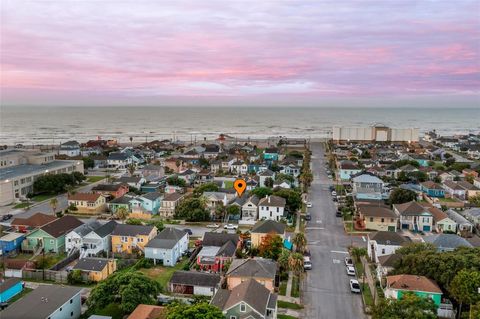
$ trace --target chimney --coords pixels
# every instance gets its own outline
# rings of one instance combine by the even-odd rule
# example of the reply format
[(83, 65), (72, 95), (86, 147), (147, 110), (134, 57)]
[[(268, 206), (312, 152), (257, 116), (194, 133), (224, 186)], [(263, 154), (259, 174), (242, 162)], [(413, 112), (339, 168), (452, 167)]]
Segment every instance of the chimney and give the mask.
[(269, 195), (268, 197), (268, 203), (270, 203), (270, 201), (271, 197)]

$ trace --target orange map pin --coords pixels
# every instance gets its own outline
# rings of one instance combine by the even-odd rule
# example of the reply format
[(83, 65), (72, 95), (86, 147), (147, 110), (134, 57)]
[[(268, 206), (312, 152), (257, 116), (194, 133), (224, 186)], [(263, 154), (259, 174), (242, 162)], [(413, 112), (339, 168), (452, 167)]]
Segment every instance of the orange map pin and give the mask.
[(244, 192), (246, 188), (246, 184), (245, 180), (241, 179), (236, 179), (234, 183), (234, 187), (237, 192), (238, 196), (241, 197)]

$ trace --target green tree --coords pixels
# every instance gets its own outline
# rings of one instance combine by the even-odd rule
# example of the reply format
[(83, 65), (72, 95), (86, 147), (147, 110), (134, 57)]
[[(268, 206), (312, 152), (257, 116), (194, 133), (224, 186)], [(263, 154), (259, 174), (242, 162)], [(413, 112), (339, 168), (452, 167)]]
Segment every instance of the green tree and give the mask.
[(116, 211), (115, 213), (118, 219), (119, 219), (123, 220), (127, 218), (129, 214), (128, 210), (124, 207), (119, 207)]
[(480, 195), (476, 195), (476, 196), (469, 197), (468, 199), (469, 203), (475, 206), (480, 206)]
[(417, 196), (415, 192), (410, 190), (399, 188), (395, 188), (391, 193), (389, 197), (389, 200), (390, 204), (400, 204), (408, 202), (415, 200)]
[(94, 166), (94, 160), (90, 157), (83, 157), (82, 159), (84, 164), (84, 168), (93, 168)]
[[(450, 285), (448, 290), (450, 294), (459, 304), (459, 312), (461, 313), (463, 305), (473, 305), (480, 301), (480, 295), (477, 290), (480, 289), (480, 268), (476, 270), (471, 270), (463, 269), (454, 277)], [(459, 315), (460, 319), (461, 317), (460, 313)]]
[(306, 249), (307, 244), (307, 240), (304, 234), (305, 233), (296, 233), (292, 241), (295, 246), (295, 248), (297, 252), (304, 253)]
[(52, 210), (53, 214), (55, 214), (58, 204), (58, 199), (56, 197), (52, 198), (49, 202), (49, 204)]
[(67, 278), (68, 283), (72, 285), (82, 283), (83, 281), (81, 270), (77, 269), (75, 269), (68, 273)]
[(353, 258), (358, 262), (360, 262), (360, 258), (367, 255), (367, 249), (363, 247), (352, 247), (351, 252)]
[(156, 227), (158, 232), (161, 232), (165, 227), (164, 223), (162, 221), (158, 220), (152, 220), (154, 221), (149, 221), (149, 223), (148, 224)]
[(219, 188), (217, 184), (213, 183), (206, 183), (202, 185), (195, 188), (193, 193), (196, 197), (200, 196), (205, 192), (215, 192), (219, 190)]
[(251, 195), (255, 195), (260, 198), (264, 198), (264, 197), (272, 194), (273, 192), (271, 188), (265, 187), (258, 187), (254, 189), (250, 192)]
[(130, 176), (133, 176), (135, 172), (136, 168), (136, 165), (132, 163), (133, 164), (129, 164), (127, 167), (127, 171), (129, 172)]
[(279, 173), (277, 175), (276, 173), (275, 180), (277, 182), (281, 182), (286, 181), (289, 185), (293, 184), (295, 180), (293, 176), (287, 174)]
[(301, 207), (302, 203), (302, 198), (300, 192), (297, 191), (293, 189), (281, 189), (273, 192), (273, 195), (279, 196), (285, 198), (286, 200), (286, 210), (292, 213), (296, 212)]
[(140, 219), (134, 218), (128, 218), (125, 222), (125, 224), (132, 225), (143, 225), (142, 221)]
[(392, 299), (382, 299), (372, 308), (372, 319), (403, 319), (407, 318), (412, 319), (433, 319), (437, 318), (436, 311), (436, 306), (431, 299), (419, 297), (412, 293), (405, 293), (400, 300)]
[(265, 180), (264, 185), (267, 187), (272, 188), (274, 183), (273, 179), (271, 177), (267, 177)]
[(289, 268), (289, 257), (291, 253), (290, 251), (286, 249), (282, 249), (277, 261), (281, 269), (286, 270), (290, 269)]
[(263, 237), (261, 242), (258, 248), (259, 252), (259, 256), (270, 259), (277, 260), (281, 253), (283, 248), (283, 241), (281, 237), (274, 233), (268, 233), (267, 235)]
[(184, 219), (188, 221), (207, 221), (211, 219), (210, 212), (206, 209), (206, 205), (205, 200), (203, 197), (198, 198), (190, 197), (181, 202), (176, 209), (175, 214), (175, 219)]
[(298, 253), (291, 253), (288, 260), (288, 266), (289, 270), (293, 272), (296, 276), (300, 276), (304, 270), (304, 259), (302, 254)]
[(225, 317), (220, 309), (206, 302), (194, 304), (192, 305), (188, 305), (180, 303), (175, 303), (169, 306), (168, 305), (168, 309), (166, 318), (169, 319), (225, 319)]
[(177, 176), (172, 176), (168, 178), (167, 177), (167, 181), (166, 179), (168, 185), (173, 186), (185, 187), (186, 185), (186, 184), (185, 180), (182, 179)]
[(240, 215), (240, 207), (237, 205), (231, 205), (227, 207), (226, 211), (229, 216), (236, 216)]

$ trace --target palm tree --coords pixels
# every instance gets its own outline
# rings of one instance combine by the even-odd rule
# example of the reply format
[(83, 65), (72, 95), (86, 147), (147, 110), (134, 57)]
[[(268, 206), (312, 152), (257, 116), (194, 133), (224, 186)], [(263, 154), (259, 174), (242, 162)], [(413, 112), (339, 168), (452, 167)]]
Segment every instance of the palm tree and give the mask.
[(355, 260), (358, 262), (360, 261), (360, 257), (368, 255), (367, 254), (367, 249), (362, 247), (354, 247), (351, 249), (351, 253)]
[(289, 251), (286, 249), (282, 249), (282, 251), (277, 261), (280, 266), (283, 270), (287, 270), (289, 267), (289, 263), (290, 251)]
[(175, 164), (177, 168), (177, 172), (179, 172), (179, 168), (181, 165), (180, 159), (179, 161), (178, 159), (175, 163)]
[(307, 244), (307, 240), (304, 234), (305, 233), (296, 233), (292, 241), (296, 248), (296, 251), (301, 253), (305, 252), (305, 251)]
[(116, 211), (116, 213), (115, 213), (117, 217), (118, 218), (122, 220), (126, 219), (127, 218), (129, 213), (127, 209), (124, 207), (119, 207)]
[(51, 199), (49, 203), (49, 204), (52, 209), (54, 215), (55, 213), (57, 208), (58, 202), (57, 198), (55, 197)]
[(136, 168), (134, 164), (129, 164), (127, 168), (128, 172), (129, 172), (130, 176), (134, 176), (133, 175), (135, 172)]
[(129, 139), (131, 143), (131, 146), (133, 146), (133, 137), (131, 136), (130, 135)]
[(293, 272), (296, 276), (300, 276), (302, 273), (304, 269), (304, 262), (303, 255), (299, 253), (291, 253), (288, 259), (288, 266), (289, 270)]

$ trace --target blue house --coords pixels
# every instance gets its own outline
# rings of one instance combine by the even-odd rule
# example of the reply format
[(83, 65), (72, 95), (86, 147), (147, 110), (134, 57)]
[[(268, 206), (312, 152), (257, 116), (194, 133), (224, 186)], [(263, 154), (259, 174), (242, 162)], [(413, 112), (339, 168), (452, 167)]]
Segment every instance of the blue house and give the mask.
[(278, 161), (279, 156), (277, 148), (271, 147), (270, 148), (266, 148), (264, 151), (263, 157), (265, 161), (270, 162), (274, 161)]
[(22, 292), (23, 288), (23, 282), (18, 278), (9, 278), (0, 284), (0, 303), (6, 302), (18, 294)]
[(426, 194), (427, 196), (432, 197), (443, 198), (445, 195), (445, 190), (438, 184), (432, 181), (426, 181), (421, 184), (421, 188), (422, 192)]
[(20, 247), (22, 242), (25, 238), (25, 234), (21, 233), (9, 233), (0, 238), (0, 255), (5, 254), (11, 251), (13, 251)]
[(142, 186), (140, 190), (143, 192), (149, 193), (152, 192), (159, 192), (162, 185), (159, 183), (149, 183), (142, 185)]
[(145, 258), (149, 259), (153, 259), (154, 263), (161, 262), (165, 266), (174, 266), (184, 253), (188, 250), (189, 236), (187, 232), (179, 229), (167, 227), (163, 230), (153, 239), (148, 242), (145, 246)]
[(360, 167), (355, 163), (351, 161), (341, 161), (339, 164), (339, 173), (341, 180), (349, 180), (352, 176), (356, 175), (362, 171)]
[(160, 205), (162, 198), (163, 198), (161, 194), (157, 192), (150, 192), (143, 195), (137, 197), (129, 201), (130, 204), (133, 210), (135, 208), (140, 208), (144, 211), (149, 212), (153, 214), (157, 214), (160, 207)]

